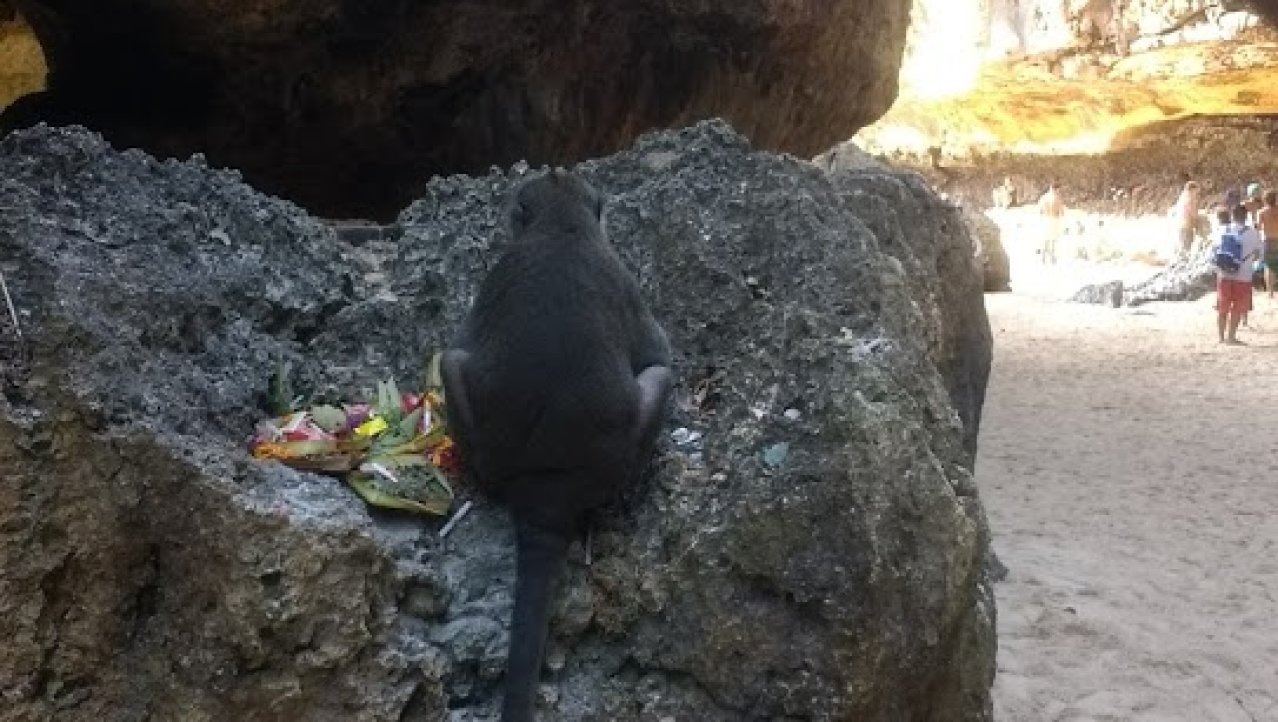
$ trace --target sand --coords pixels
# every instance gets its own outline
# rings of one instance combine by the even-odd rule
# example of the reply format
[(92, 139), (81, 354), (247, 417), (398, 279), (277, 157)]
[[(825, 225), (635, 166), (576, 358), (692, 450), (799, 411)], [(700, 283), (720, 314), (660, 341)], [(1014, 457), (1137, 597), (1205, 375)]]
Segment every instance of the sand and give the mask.
[[(995, 551), (1011, 572), (997, 587), (999, 648), (994, 711), (1001, 722), (1053, 720), (1278, 720), (1278, 304), (1258, 294), (1250, 328), (1239, 334), (1250, 346), (1229, 348), (1216, 343), (1212, 299), (1120, 309), (1063, 303), (1051, 297), (1075, 283), (1054, 270), (1053, 282), (1031, 285), (1022, 267), (1018, 286), (1039, 292), (986, 296), (995, 338), (995, 360), (981, 436), (977, 475), (992, 526)], [(1138, 270), (1093, 268), (1068, 273), (1076, 276), (1135, 275)]]

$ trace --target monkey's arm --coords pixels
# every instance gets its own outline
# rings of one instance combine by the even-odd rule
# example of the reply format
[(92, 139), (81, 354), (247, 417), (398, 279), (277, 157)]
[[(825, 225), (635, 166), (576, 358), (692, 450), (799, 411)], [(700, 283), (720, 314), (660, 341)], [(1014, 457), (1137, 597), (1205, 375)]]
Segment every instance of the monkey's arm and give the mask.
[(471, 354), (461, 349), (450, 349), (444, 352), (440, 360), (440, 372), (444, 388), (448, 420), (451, 434), (462, 448), (463, 453), (469, 450), (466, 447), (474, 427), (474, 417), (465, 383), (464, 367)]
[(639, 388), (639, 438), (641, 447), (647, 446), (655, 436), (664, 417), (665, 406), (673, 388), (674, 377), (670, 367), (662, 365), (655, 365), (644, 369), (636, 378)]
[(644, 308), (640, 311), (639, 335), (632, 364), (639, 390), (638, 439), (640, 450), (649, 448), (655, 439), (665, 414), (666, 405), (673, 388), (674, 380), (669, 342), (666, 334), (651, 312)]
[(649, 311), (643, 310), (640, 317), (639, 336), (632, 361), (632, 369), (637, 375), (645, 369), (656, 366), (671, 367), (671, 350), (667, 336), (663, 329)]

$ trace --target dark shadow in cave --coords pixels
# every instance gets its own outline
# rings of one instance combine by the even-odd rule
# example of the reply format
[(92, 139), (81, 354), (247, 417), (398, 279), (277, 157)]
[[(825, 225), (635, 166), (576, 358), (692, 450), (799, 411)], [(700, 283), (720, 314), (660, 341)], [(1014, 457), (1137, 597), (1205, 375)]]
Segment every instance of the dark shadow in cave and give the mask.
[(1270, 26), (1278, 27), (1278, 0), (1220, 0), (1225, 10), (1240, 10), (1248, 8), (1262, 17)]
[(197, 128), (210, 109), (209, 91), (216, 70), (201, 60), (165, 43), (166, 20), (158, 13), (139, 12), (131, 14), (97, 11), (93, 2), (79, 2), (74, 24), (67, 24), (62, 13), (35, 3), (16, 0), (15, 6), (33, 28), (44, 50), (49, 72), (45, 91), (21, 97), (0, 113), (0, 133), (42, 121), (52, 124), (82, 123), (126, 145), (138, 145), (136, 138), (154, 139), (147, 145), (165, 153), (165, 134)]
[[(536, 0), (499, 6), (396, 0), (373, 4), (346, 0), (298, 6), (292, 13), (244, 24), (224, 6), (200, 6), (203, 16), (179, 15), (178, 3), (83, 0), (13, 0), (45, 46), (49, 90), (20, 99), (0, 114), (0, 133), (39, 122), (83, 125), (102, 134), (116, 147), (138, 147), (157, 156), (183, 158), (200, 151), (213, 165), (236, 168), (259, 190), (293, 200), (320, 217), (390, 220), (421, 192), (433, 174), (478, 174), (525, 159), (534, 165), (569, 163), (615, 151), (644, 131), (710, 116), (711, 108), (695, 108), (716, 77), (752, 78), (763, 56), (732, 52), (733, 47), (767, 49), (773, 40), (729, 17), (707, 14), (672, 34), (664, 16), (653, 16), (643, 5), (579, 4)], [(591, 71), (621, 66), (625, 73)]]

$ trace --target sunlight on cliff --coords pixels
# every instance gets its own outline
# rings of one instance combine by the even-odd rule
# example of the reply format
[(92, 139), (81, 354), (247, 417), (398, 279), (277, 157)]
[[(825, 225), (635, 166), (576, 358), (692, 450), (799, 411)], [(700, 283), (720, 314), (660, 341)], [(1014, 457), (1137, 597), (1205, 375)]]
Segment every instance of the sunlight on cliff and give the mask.
[(911, 20), (916, 29), (911, 38), (900, 74), (902, 95), (928, 101), (961, 95), (972, 89), (980, 73), (982, 48), (980, 41), (982, 35), (981, 18), (961, 3), (914, 3)]
[(9, 21), (0, 20), (0, 110), (21, 96), (44, 89), (47, 72), (43, 51), (34, 33), (20, 17)]
[(956, 155), (996, 152), (1062, 154), (1107, 152), (1117, 139), (1153, 124), (1201, 115), (1278, 115), (1278, 29), (1242, 7), (1187, 4), (1178, 0), (1145, 0), (1138, 4), (1111, 4), (1109, 0), (915, 0), (897, 102), (879, 121), (858, 133), (857, 140), (869, 152)]
[(1193, 43), (1128, 56), (1108, 69), (1080, 66), (1064, 78), (1059, 68), (1025, 58), (987, 63), (967, 92), (924, 97), (903, 95), (880, 121), (857, 136), (871, 152), (907, 151), (918, 154), (935, 145), (949, 152), (1100, 153), (1109, 150), (1113, 140), (1126, 132), (1149, 124), (1199, 115), (1273, 114), (1278, 110), (1278, 42), (1256, 42), (1245, 44)]

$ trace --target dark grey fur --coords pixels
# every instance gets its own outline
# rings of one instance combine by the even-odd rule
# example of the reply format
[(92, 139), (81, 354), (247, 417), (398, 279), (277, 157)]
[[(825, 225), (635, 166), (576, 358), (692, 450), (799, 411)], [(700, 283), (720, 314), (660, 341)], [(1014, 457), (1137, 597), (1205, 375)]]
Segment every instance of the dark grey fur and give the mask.
[(532, 721), (547, 631), (551, 593), (568, 545), (585, 512), (612, 499), (631, 481), (649, 453), (672, 385), (667, 337), (641, 300), (638, 285), (607, 241), (601, 225), (603, 198), (576, 175), (557, 170), (528, 181), (514, 191), (510, 214), (512, 242), (484, 282), (452, 349), (444, 354), (442, 369), (452, 427), (471, 475), (511, 510), (517, 533), (517, 579), (502, 719), (506, 722)]

